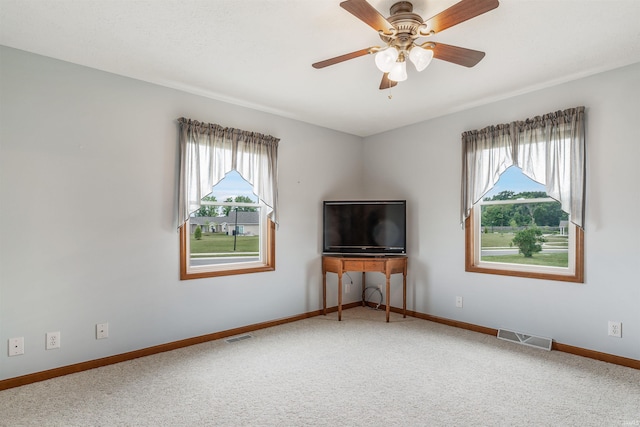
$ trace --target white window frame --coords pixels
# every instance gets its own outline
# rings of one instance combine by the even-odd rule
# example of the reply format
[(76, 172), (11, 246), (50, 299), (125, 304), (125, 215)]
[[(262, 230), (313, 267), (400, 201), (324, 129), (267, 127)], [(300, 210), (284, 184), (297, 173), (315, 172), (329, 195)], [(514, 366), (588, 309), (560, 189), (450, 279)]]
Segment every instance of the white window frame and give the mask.
[(465, 223), (465, 271), (469, 272), (553, 280), (578, 283), (584, 283), (584, 231), (573, 223), (569, 222), (569, 263), (571, 269), (567, 268), (503, 263), (481, 261), (480, 236), (481, 229), (480, 222), (480, 201), (474, 205)]
[(537, 265), (531, 265), (485, 261), (481, 260), (481, 242), (482, 238), (481, 213), (481, 207), (491, 205), (500, 205), (530, 203), (550, 203), (558, 201), (548, 197), (544, 198), (509, 200), (481, 201), (473, 206), (478, 208), (473, 210), (473, 218), (475, 234), (474, 237), (474, 255), (473, 264), (480, 268), (492, 268), (518, 272), (534, 272), (546, 274), (568, 276), (574, 276), (576, 271), (576, 259), (575, 242), (576, 227), (573, 223), (569, 222), (568, 231), (568, 267), (543, 266)]
[(261, 202), (251, 203), (207, 201), (202, 201), (202, 205), (244, 207), (257, 207), (259, 211), (259, 238), (260, 240), (258, 261), (236, 262), (231, 262), (220, 264), (215, 264), (192, 266), (190, 264), (190, 225), (189, 220), (181, 229), (181, 280), (229, 275), (250, 273), (275, 270), (275, 225), (267, 216), (268, 206)]

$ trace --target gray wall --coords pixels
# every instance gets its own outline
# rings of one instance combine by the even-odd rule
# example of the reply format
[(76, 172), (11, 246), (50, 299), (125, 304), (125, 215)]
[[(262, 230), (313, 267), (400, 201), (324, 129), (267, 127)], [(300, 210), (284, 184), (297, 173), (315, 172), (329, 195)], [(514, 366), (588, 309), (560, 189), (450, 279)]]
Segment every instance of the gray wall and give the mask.
[[(0, 380), (204, 334), (309, 312), (321, 308), (320, 229), (321, 199), (354, 198), (361, 194), (361, 138), (118, 76), (2, 47), (0, 67)], [(182, 116), (280, 137), (279, 160), (280, 225), (276, 234), (276, 272), (186, 281), (179, 281), (179, 253), (176, 212), (178, 155), (176, 119)], [(25, 356), (7, 356), (7, 339), (25, 336)], [(61, 330), (61, 349), (44, 350), (45, 332)], [(110, 338), (95, 340), (95, 323), (109, 322)], [(337, 300), (336, 290), (330, 290), (329, 299)]]
[[(366, 138), (365, 163), (365, 182), (369, 183), (368, 197), (405, 197), (409, 204), (409, 246), (410, 250), (409, 287), (410, 308), (420, 312), (494, 328), (502, 327), (549, 337), (566, 344), (640, 360), (640, 232), (636, 223), (640, 207), (640, 166), (640, 63), (579, 80)], [(578, 284), (464, 272), (464, 233), (459, 224), (461, 157), (461, 132), (526, 118), (579, 105), (587, 106), (587, 149), (588, 153), (587, 206), (585, 233), (585, 284)], [(607, 336), (608, 320), (622, 321), (623, 339)], [(401, 302), (401, 295), (397, 287), (391, 304), (398, 306)], [(464, 308), (455, 308), (455, 296), (464, 296)]]

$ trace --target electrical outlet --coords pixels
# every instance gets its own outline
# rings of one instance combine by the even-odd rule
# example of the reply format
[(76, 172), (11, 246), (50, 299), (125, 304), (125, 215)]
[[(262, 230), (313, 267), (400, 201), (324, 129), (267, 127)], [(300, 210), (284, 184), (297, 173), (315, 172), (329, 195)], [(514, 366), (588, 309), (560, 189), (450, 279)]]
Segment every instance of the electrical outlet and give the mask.
[(621, 322), (609, 321), (608, 324), (608, 335), (621, 338), (622, 337), (622, 333), (621, 328), (622, 326)]
[(347, 294), (351, 292), (351, 283), (346, 283), (344, 289), (344, 293)]
[(58, 331), (56, 332), (50, 332), (46, 333), (46, 342), (45, 346), (46, 350), (50, 350), (60, 348), (60, 332)]
[(462, 308), (463, 306), (463, 297), (461, 296), (457, 296), (456, 299), (456, 307), (458, 308)]
[(96, 325), (96, 339), (103, 339), (108, 338), (109, 334), (109, 327), (108, 323), (100, 323)]
[(8, 356), (12, 356), (23, 355), (24, 353), (24, 337), (18, 337), (14, 338), (10, 338), (8, 341)]

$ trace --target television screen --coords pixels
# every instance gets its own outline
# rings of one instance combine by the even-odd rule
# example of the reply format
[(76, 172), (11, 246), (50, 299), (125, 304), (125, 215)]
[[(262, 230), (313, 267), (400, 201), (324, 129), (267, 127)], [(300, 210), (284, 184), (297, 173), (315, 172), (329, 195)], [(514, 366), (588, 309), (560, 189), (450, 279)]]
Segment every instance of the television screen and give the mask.
[(323, 201), (323, 253), (370, 254), (406, 254), (406, 201)]

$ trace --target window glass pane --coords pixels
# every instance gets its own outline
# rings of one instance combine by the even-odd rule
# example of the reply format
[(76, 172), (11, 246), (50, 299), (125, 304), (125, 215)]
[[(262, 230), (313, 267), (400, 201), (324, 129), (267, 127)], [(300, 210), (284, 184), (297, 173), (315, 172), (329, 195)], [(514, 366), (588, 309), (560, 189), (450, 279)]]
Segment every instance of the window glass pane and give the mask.
[[(479, 237), (481, 244), (481, 262), (493, 262), (561, 267), (568, 268), (568, 253), (569, 247), (568, 224), (565, 213), (561, 211), (559, 202), (542, 202), (538, 203), (524, 203), (501, 205), (481, 205), (481, 232)], [(531, 222), (538, 217), (550, 218), (549, 222)]]
[(190, 232), (189, 243), (189, 267), (194, 269), (216, 266), (234, 266), (241, 267), (250, 264), (262, 263), (263, 258), (264, 210), (258, 203), (258, 197), (253, 193), (251, 185), (242, 178), (236, 171), (232, 171), (214, 187), (212, 193), (202, 200), (208, 204), (202, 206), (190, 219), (188, 224)]
[(480, 227), (478, 227), (479, 261), (485, 263), (517, 264), (521, 265), (569, 268), (569, 232), (568, 214), (562, 211), (559, 202), (548, 199), (544, 186), (529, 179), (516, 167), (512, 167), (501, 175), (499, 182), (484, 198), (478, 209)]

